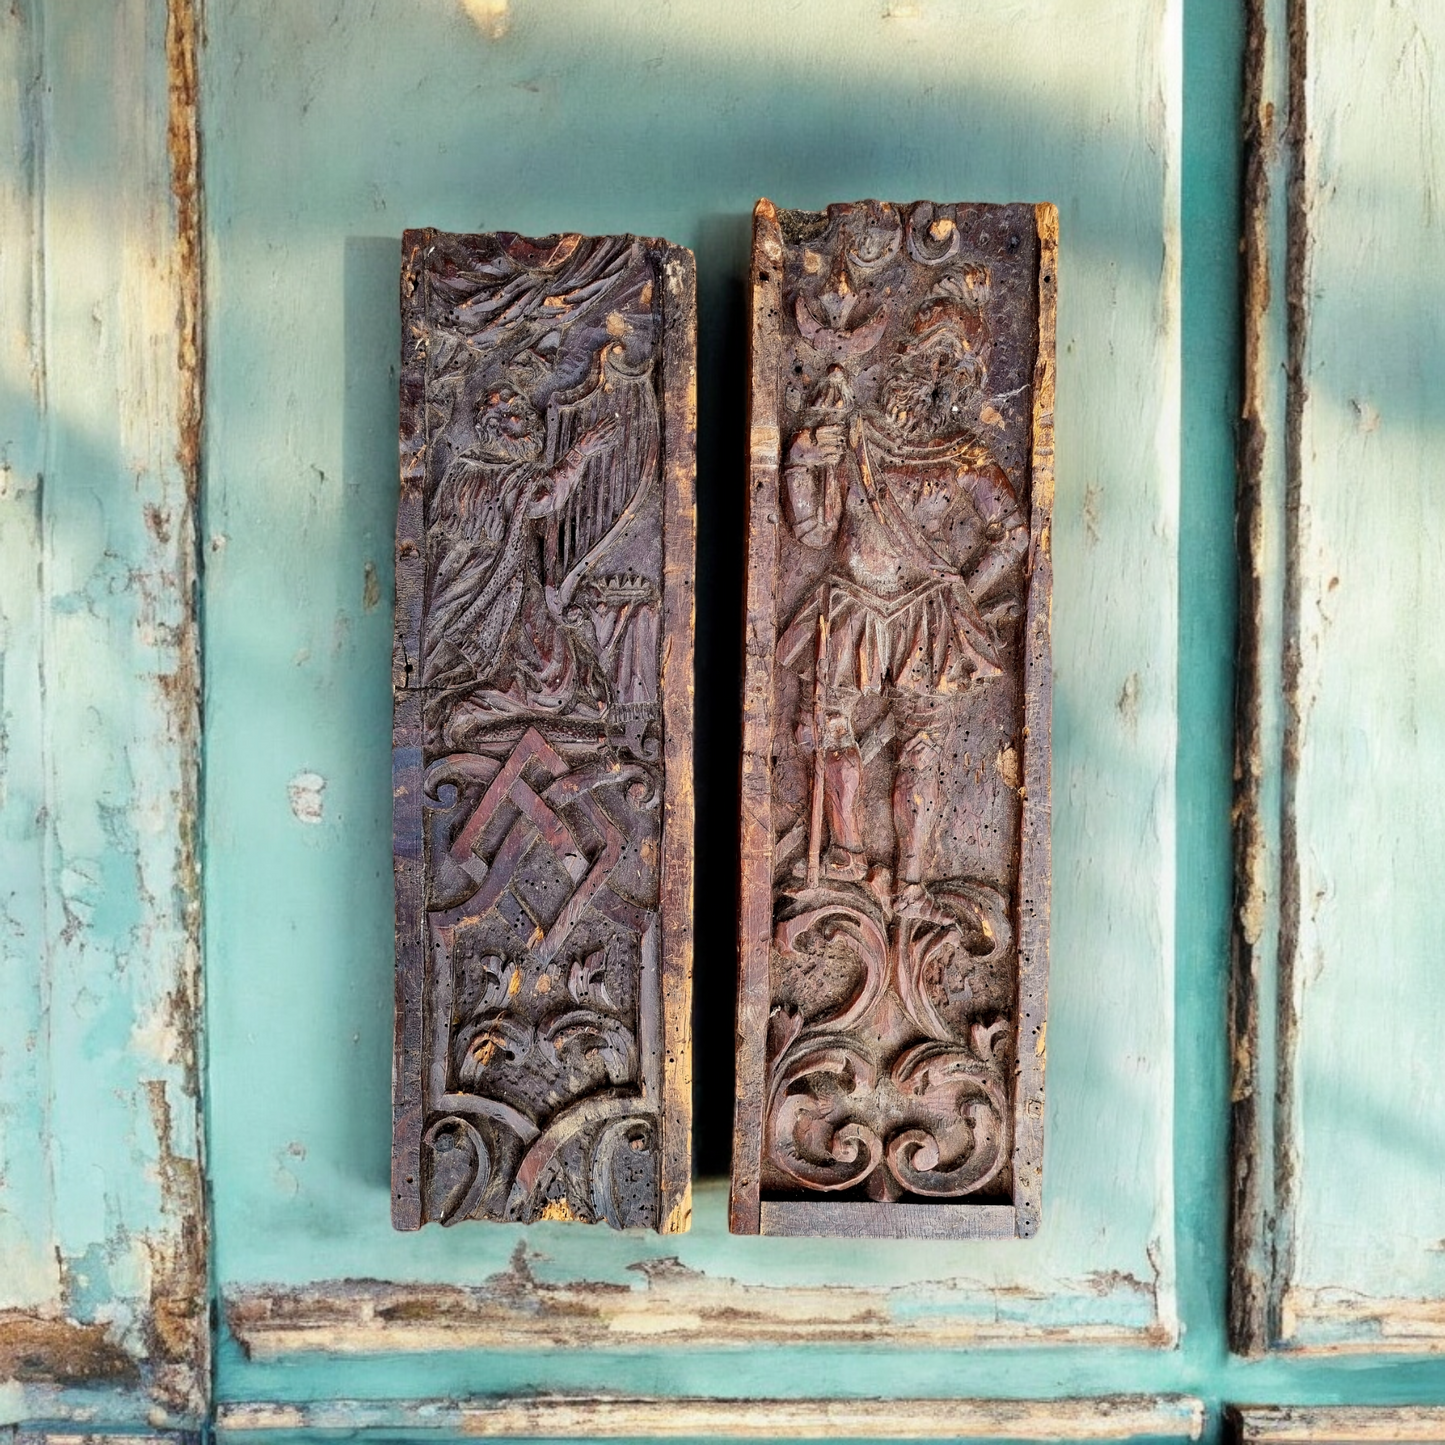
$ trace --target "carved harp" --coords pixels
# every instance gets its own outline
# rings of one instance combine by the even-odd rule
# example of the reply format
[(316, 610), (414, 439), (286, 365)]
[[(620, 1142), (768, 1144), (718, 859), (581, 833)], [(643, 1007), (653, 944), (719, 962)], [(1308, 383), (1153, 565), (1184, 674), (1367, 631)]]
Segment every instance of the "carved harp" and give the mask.
[(622, 345), (610, 342), (600, 350), (591, 376), (578, 387), (557, 396), (549, 408), (546, 459), (548, 466), (560, 461), (583, 432), (608, 417), (616, 418), (617, 432), (607, 447), (589, 458), (567, 504), (549, 520), (544, 537), (545, 580), (565, 606), (593, 562), (599, 559), (623, 533), (641, 506), (659, 471), (660, 427), (651, 360), (635, 372), (624, 367)]

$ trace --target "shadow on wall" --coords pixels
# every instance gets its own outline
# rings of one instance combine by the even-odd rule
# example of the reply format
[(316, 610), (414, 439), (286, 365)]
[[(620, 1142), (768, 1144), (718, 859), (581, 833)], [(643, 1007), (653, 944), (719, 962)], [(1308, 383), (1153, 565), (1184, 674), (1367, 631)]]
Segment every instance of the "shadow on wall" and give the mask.
[[(1171, 652), (1173, 533), (1159, 418), (1171, 402), (1151, 339), (1175, 325), (1160, 227), (1168, 202), (1153, 15), (1101, 24), (1052, 5), (1002, 23), (927, 5), (922, 20), (885, 19), (882, 0), (790, 8), (754, 3), (584, 6), (513, 3), (498, 39), (457, 0), (429, 0), (400, 15), (332, 25), (319, 7), (219, 7), (211, 17), (204, 103), (212, 308), (208, 396), (208, 526), (228, 533), (227, 564), (208, 580), (208, 928), (218, 1129), (238, 1151), (293, 1126), (339, 1171), (381, 1189), (387, 1180), (392, 949), (389, 797), (391, 537), (396, 493), (397, 272), (403, 228), (641, 231), (693, 247), (699, 264), (696, 1133), (700, 1172), (727, 1172), (731, 1124), (746, 326), (749, 209), (760, 193), (798, 207), (857, 197), (1056, 200), (1061, 210), (1059, 493), (1056, 515), (1055, 1003), (1079, 1010), (1072, 1038), (1051, 1039), (1051, 1077), (1073, 1085), (1050, 1102), (1093, 1140), (1137, 1088), (1146, 1115), (1154, 1080), (1124, 1076), (1109, 1054), (1110, 1010), (1167, 1010), (1167, 1000), (1129, 987), (1167, 947), (1158, 910), (1160, 835), (1173, 821), (1152, 811), (1172, 753), (1172, 679), (1139, 667)], [(329, 778), (325, 824), (305, 830), (271, 801), (301, 766)], [(286, 1053), (330, 1027), (341, 1044), (304, 1071), (306, 1099)], [(243, 980), (262, 959), (266, 1001), (247, 999)], [(265, 1097), (238, 1091), (275, 1061)], [(1120, 575), (1146, 605), (1117, 607)], [(306, 1117), (274, 1127), (262, 1115), (295, 1107)], [(381, 602), (364, 607), (369, 564)], [(1027, 29), (1030, 72), (1017, 58)]]
[[(326, 28), (312, 12), (286, 12), (286, 47), (261, 32), (279, 20), (231, 12), (213, 22), (205, 115), (227, 142), (208, 146), (207, 188), (215, 285), (210, 378), (211, 472), (248, 478), (210, 497), (231, 538), (227, 577), (207, 591), (212, 772), (253, 767), (235, 710), (242, 695), (276, 708), (271, 744), (330, 778), (330, 805), (347, 829), (266, 855), (259, 832), (211, 833), (209, 888), (226, 892), (262, 875), (280, 918), (260, 923), (215, 900), (210, 957), (217, 1001), (232, 993), (241, 955), (275, 950), (277, 934), (317, 935), (303, 914), (330, 899), (325, 936), (302, 957), (339, 990), (343, 1048), (316, 1086), (331, 1105), (333, 1166), (378, 1188), (387, 1182), (392, 945), (389, 804), (391, 529), (396, 490), (397, 272), (402, 228), (643, 230), (695, 248), (699, 273), (699, 359), (695, 1133), (700, 1173), (726, 1174), (730, 1152), (742, 589), (747, 267), (751, 203), (761, 193), (798, 206), (861, 196), (1058, 200), (1069, 262), (1062, 295), (1061, 349), (1076, 332), (1097, 343), (1139, 334), (1141, 311), (1161, 324), (1158, 164), (1136, 153), (1074, 74), (1071, 88), (1009, 89), (979, 63), (946, 58), (956, 28), (878, 21), (879, 5), (856, 5), (859, 34), (826, 19), (780, 27), (757, 11), (663, 23), (637, 5), (594, 16), (515, 5), (506, 39), (493, 43), (440, 0), (395, 21)], [(1140, 477), (1154, 465), (1151, 434), (1103, 413), (1098, 381), (1061, 391), (1059, 437), (1098, 479)], [(1122, 775), (1137, 766), (1113, 717), (1114, 683), (1106, 717), (1090, 703), (1081, 729), (1063, 686), (1057, 747), (1063, 785), (1081, 750), (1088, 770)], [(243, 563), (240, 534), (295, 535), (298, 513), (310, 577), (293, 585), (278, 557)], [(332, 610), (356, 620), (312, 688), (300, 687), (292, 659), (307, 636), (332, 630)], [(1062, 848), (1061, 920), (1076, 890), (1112, 887)], [(335, 296), (338, 261), (344, 316), (291, 314), (296, 295)], [(383, 600), (370, 618), (356, 611), (368, 562)], [(1090, 687), (1088, 657), (1061, 655), (1061, 678)], [(1095, 649), (1099, 631), (1061, 621), (1060, 634)], [(1084, 803), (1062, 808), (1070, 832), (1087, 828)], [(340, 414), (341, 456), (327, 446)], [(306, 760), (331, 751), (335, 770)], [(1060, 596), (1072, 580), (1061, 557)]]

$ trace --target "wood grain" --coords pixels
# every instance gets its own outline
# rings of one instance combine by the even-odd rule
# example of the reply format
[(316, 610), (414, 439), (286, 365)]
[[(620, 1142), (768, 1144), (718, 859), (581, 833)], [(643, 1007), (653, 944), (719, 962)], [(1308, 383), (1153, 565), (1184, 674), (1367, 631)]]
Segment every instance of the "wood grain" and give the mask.
[(953, 1236), (1031, 1235), (1040, 1217), (1050, 861), (1050, 597), (1057, 218), (1052, 206), (831, 205), (826, 213), (782, 212), (765, 200), (755, 209), (742, 811), (741, 955), (732, 1227), (735, 1232)]
[(477, 1438), (531, 1438), (920, 1439), (1120, 1440), (1138, 1437), (1198, 1439), (1202, 1431), (1203, 1404), (1187, 1396), (1112, 1396), (1042, 1400), (914, 1398), (886, 1399), (755, 1399), (540, 1395), (452, 1402), (342, 1402), (305, 1405), (252, 1403), (222, 1405), (218, 1412), (217, 1437), (240, 1439), (251, 1433), (308, 1430), (406, 1431), (408, 1436), (453, 1435)]
[(1402, 1405), (1398, 1406), (1231, 1406), (1226, 1413), (1233, 1437), (1241, 1445), (1353, 1445), (1378, 1442), (1417, 1442), (1421, 1445), (1436, 1445), (1445, 1439), (1445, 1406)]
[(399, 1229), (470, 1219), (564, 1219), (684, 1231), (690, 1219), (691, 764), (695, 410), (695, 280), (690, 252), (634, 237), (459, 235), (407, 231), (402, 271), (401, 496), (398, 509), (393, 758), (397, 979), (392, 1220)]
[[(1263, 1), (1252, 7), (1247, 96), (1245, 415), (1240, 472), (1241, 634), (1233, 1006), (1234, 1206), (1230, 1331), (1243, 1353), (1445, 1350), (1445, 1187), (1436, 1147), (1445, 1127), (1445, 1085), (1432, 1065), (1445, 1013), (1438, 973), (1438, 882), (1445, 860), (1438, 718), (1445, 700), (1445, 659), (1434, 580), (1445, 565), (1445, 539), (1433, 486), (1441, 409), (1433, 363), (1445, 342), (1437, 291), (1442, 236), (1433, 211), (1402, 198), (1438, 192), (1445, 170), (1430, 143), (1429, 56), (1445, 43), (1445, 19), (1435, 8), (1410, 17), (1382, 3), (1345, 13)], [(1410, 257), (1377, 307), (1374, 257)]]

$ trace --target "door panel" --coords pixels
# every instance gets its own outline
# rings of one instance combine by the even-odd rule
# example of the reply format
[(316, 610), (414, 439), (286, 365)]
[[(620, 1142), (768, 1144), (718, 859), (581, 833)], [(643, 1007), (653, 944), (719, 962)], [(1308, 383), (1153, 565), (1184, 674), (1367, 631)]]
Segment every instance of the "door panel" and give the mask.
[[(210, 306), (207, 457), (207, 886), (212, 1145), (220, 1296), (238, 1341), (257, 1352), (537, 1348), (542, 1334), (598, 1348), (836, 1339), (851, 1310), (859, 1341), (1168, 1343), (1173, 1337), (1171, 1078), (1178, 396), (1179, 13), (1175, 7), (1033, 2), (975, 14), (943, 6), (674, 4), (662, 24), (654, 6), (514, 7), (507, 25), (483, 7), (429, 2), (343, 24), (341, 7), (222, 1), (209, 6), (205, 84)], [(719, 630), (701, 640), (699, 766), (698, 1131), (726, 1126), (733, 946), (731, 888), (723, 858), (735, 837), (735, 723), (743, 432), (735, 340), (750, 207), (758, 193), (803, 206), (862, 194), (1056, 199), (1061, 209), (1056, 556), (1055, 904), (1044, 1228), (1028, 1245), (740, 1240), (725, 1235), (721, 1188), (699, 1189), (693, 1234), (668, 1241), (549, 1225), (393, 1233), (388, 1222), (387, 1089), (391, 999), (387, 671), (395, 469), (397, 236), (405, 225), (658, 233), (697, 249), (703, 285), (699, 615)], [(231, 1398), (263, 1388), (228, 1350), (219, 1386)], [(475, 1380), (500, 1381), (526, 1366), (488, 1356)], [(486, 1316), (471, 1332), (438, 1333), (452, 1309)]]
[(193, 1423), (205, 1412), (208, 1381), (206, 1246), (198, 1113), (198, 675), (193, 562), (198, 384), (192, 329), (199, 278), (193, 219), (194, 151), (187, 131), (168, 132), (177, 89), (195, 76), (188, 13), (135, 0), (104, 7), (54, 7), (33, 0), (0, 15), (0, 187), (3, 425), (0, 429), (0, 1087), (0, 1420), (83, 1418), (99, 1424)]
[(1240, 935), (1237, 1335), (1248, 1348), (1430, 1350), (1445, 1348), (1445, 1176), (1440, 1167), (1445, 1091), (1438, 1063), (1445, 1008), (1438, 967), (1444, 862), (1445, 648), (1436, 582), (1445, 566), (1445, 511), (1438, 484), (1439, 362), (1445, 343), (1439, 276), (1445, 252), (1433, 198), (1445, 175), (1431, 139), (1432, 58), (1445, 42), (1445, 13), (1381, 4), (1350, 10), (1316, 5), (1304, 30), (1274, 6), (1258, 79), (1260, 176), (1272, 183), (1252, 204), (1255, 304), (1249, 311), (1253, 440), (1249, 460), (1248, 697), (1240, 747), (1244, 789)]

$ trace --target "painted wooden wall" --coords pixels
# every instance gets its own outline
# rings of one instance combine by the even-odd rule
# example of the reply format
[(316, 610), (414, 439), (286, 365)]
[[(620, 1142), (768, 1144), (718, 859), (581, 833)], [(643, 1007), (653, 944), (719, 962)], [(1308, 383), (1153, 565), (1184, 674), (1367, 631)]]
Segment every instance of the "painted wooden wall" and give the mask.
[[(0, 944), (7, 1002), (0, 1033), (0, 1421), (161, 1428), (216, 1421), (228, 1442), (360, 1429), (370, 1438), (619, 1434), (1126, 1439), (1217, 1435), (1223, 1402), (1445, 1401), (1439, 1345), (1442, 1102), (1429, 1048), (1444, 998), (1429, 949), (1439, 845), (1429, 580), (1440, 545), (1429, 480), (1436, 229), (1429, 70), (1441, 24), (1404, 7), (1257, 0), (1248, 16), (1213, 0), (1004, 0), (987, 9), (933, 0), (412, 0), (396, 7), (329, 0), (24, 0), (1, 19), (4, 426), (0, 456)], [(742, 499), (744, 292), (749, 210), (759, 193), (799, 207), (866, 195), (1055, 200), (1061, 213), (1055, 604), (1054, 911), (1044, 1223), (1027, 1244), (732, 1239), (726, 1232)], [(697, 1153), (695, 1230), (670, 1240), (546, 1225), (393, 1234), (388, 1222), (391, 935), (388, 687), (400, 230), (415, 226), (643, 231), (694, 247), (700, 270)], [(1235, 418), (1244, 402), (1244, 501), (1242, 781), (1233, 787)], [(1228, 1003), (1232, 801), (1242, 818), (1234, 1009)], [(1249, 105), (1246, 212), (1238, 213), (1240, 75)], [(1234, 1245), (1228, 1223), (1230, 1084), (1237, 1113)], [(632, 1403), (536, 1399), (541, 1389), (634, 1396)], [(192, 1026), (203, 927), (204, 1052)], [(206, 1195), (195, 1096), (204, 1057)], [(1260, 1417), (1258, 1432), (1336, 1428)], [(1394, 289), (1366, 288), (1396, 254)]]
[(1445, 640), (1436, 583), (1445, 570), (1445, 498), (1437, 449), (1445, 411), (1438, 393), (1445, 338), (1440, 275), (1445, 248), (1438, 208), (1445, 164), (1437, 149), (1433, 73), (1445, 39), (1445, 12), (1435, 5), (1311, 6), (1311, 25), (1270, 50), (1260, 100), (1276, 109), (1259, 133), (1269, 192), (1260, 260), (1269, 273), (1251, 318), (1259, 429), (1246, 480), (1256, 488), (1248, 589), (1252, 602), (1247, 678), (1259, 701), (1240, 753), (1259, 783), (1243, 793), (1251, 846), (1243, 856), (1242, 945), (1253, 975), (1241, 979), (1246, 1123), (1241, 1251), (1250, 1264), (1239, 1331), (1252, 1349), (1437, 1351), (1445, 1347), (1445, 1080), (1439, 1066), (1445, 999), (1436, 962), (1445, 925)]
[(209, 1387), (205, 1239), (198, 1109), (198, 634), (193, 555), (199, 398), (194, 346), (196, 256), (181, 244), (195, 183), (193, 135), (184, 118), (172, 126), (175, 89), (193, 69), (187, 35), (155, 4), (47, 5), (25, 0), (0, 13), (0, 304), (3, 308), (0, 450), (0, 1231), (0, 1418), (88, 1417), (101, 1422), (186, 1423), (203, 1410)]
[[(797, 1327), (854, 1347), (891, 1335), (932, 1346), (1039, 1339), (1166, 1344), (1177, 1334), (1172, 1237), (1172, 954), (1179, 391), (1180, 12), (1171, 4), (1113, 6), (1033, 0), (985, 20), (962, 7), (771, 3), (575, 6), (426, 2), (355, 19), (349, 6), (211, 3), (203, 104), (207, 135), (208, 270), (206, 875), (217, 1285), (234, 1339), (262, 1361), (320, 1348), (435, 1350), (441, 1302), (378, 1336), (374, 1304), (406, 1280), (485, 1289), (490, 1307), (450, 1342), (492, 1350), (484, 1382), (506, 1388), (538, 1372), (528, 1354), (558, 1329), (537, 1307), (571, 1318), (581, 1339), (656, 1345), (783, 1344)], [(700, 774), (699, 938), (699, 1152), (715, 1171), (725, 1170), (733, 872), (720, 859), (734, 845), (742, 430), (735, 363), (749, 211), (758, 193), (806, 207), (845, 195), (1054, 198), (1066, 244), (1060, 294), (1057, 516), (1054, 961), (1045, 1222), (1036, 1245), (730, 1239), (719, 1185), (702, 1185), (688, 1238), (600, 1237), (563, 1226), (393, 1233), (388, 1222), (387, 1062), (390, 1036), (389, 547), (395, 488), (396, 233), (407, 225), (658, 233), (696, 249), (703, 284), (699, 611), (713, 620), (700, 645), (699, 717)], [(803, 1370), (813, 1390), (875, 1388), (838, 1350)], [(267, 1386), (232, 1349), (222, 1355), (221, 1393), (250, 1394)], [(577, 1383), (603, 1384), (615, 1367), (582, 1353), (555, 1367)], [(754, 1354), (732, 1388), (766, 1390), (773, 1365)], [(1033, 36), (1027, 71), (1016, 52), (1022, 30)], [(361, 1292), (340, 1282), (361, 1276), (388, 1282)], [(596, 1286), (636, 1285), (599, 1305)]]

